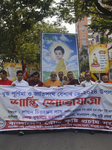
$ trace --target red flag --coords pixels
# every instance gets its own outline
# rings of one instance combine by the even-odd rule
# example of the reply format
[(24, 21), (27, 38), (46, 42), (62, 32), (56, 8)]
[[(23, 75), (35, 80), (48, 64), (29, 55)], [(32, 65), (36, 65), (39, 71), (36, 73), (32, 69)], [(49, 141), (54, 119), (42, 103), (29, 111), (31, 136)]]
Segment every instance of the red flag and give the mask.
[(22, 63), (23, 75), (23, 79), (26, 79), (28, 77), (27, 68), (25, 62), (26, 61), (22, 59)]

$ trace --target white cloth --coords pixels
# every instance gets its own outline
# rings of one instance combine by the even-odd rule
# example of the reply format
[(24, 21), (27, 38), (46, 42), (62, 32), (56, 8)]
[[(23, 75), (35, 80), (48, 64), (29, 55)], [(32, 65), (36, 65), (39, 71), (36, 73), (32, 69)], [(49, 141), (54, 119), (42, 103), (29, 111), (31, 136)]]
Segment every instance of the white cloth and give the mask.
[(27, 82), (22, 79), (20, 82), (17, 80), (11, 83), (13, 84), (13, 83), (17, 85), (15, 86), (29, 86), (28, 82)]
[(90, 85), (94, 85), (96, 83), (90, 80), (89, 83), (86, 79), (85, 81), (81, 82), (81, 86), (83, 83), (87, 86)]
[[(100, 81), (98, 80), (96, 81), (95, 82), (95, 83), (99, 83), (98, 81)], [(101, 81), (100, 83), (102, 83), (104, 82), (100, 80)]]

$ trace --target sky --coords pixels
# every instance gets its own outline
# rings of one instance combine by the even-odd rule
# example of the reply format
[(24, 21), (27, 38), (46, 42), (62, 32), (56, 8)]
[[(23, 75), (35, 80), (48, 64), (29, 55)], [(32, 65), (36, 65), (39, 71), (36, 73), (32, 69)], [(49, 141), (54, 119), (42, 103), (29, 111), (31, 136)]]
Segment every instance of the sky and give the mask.
[[(61, 25), (66, 27), (70, 34), (71, 33), (76, 33), (75, 28), (75, 23), (73, 24), (65, 23), (64, 20), (62, 24), (61, 22)], [(48, 18), (44, 19), (45, 22), (49, 21), (51, 23), (54, 21), (56, 21), (56, 17), (52, 17), (54, 18)]]
[(71, 33), (76, 33), (75, 28), (75, 23), (71, 25), (68, 23), (64, 23), (61, 25), (65, 26), (66, 26), (66, 27), (70, 34)]
[[(66, 27), (70, 34), (71, 33), (76, 33), (75, 28), (75, 23), (71, 25), (68, 23), (64, 23), (61, 25), (65, 26), (66, 26)], [(51, 18), (53, 19), (50, 18), (50, 20), (54, 19), (52, 20), (56, 20), (56, 18), (55, 17)], [(56, 2), (60, 2), (62, 0), (55, 0)]]

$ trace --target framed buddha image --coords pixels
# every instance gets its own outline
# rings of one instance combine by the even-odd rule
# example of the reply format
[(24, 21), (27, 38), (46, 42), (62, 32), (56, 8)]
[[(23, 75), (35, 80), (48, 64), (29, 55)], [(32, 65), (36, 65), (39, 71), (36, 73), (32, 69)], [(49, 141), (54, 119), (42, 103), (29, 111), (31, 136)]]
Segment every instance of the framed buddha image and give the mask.
[(55, 71), (57, 74), (57, 79), (58, 77), (58, 72), (62, 71), (65, 77), (66, 75), (67, 77), (67, 72), (70, 71), (72, 71), (75, 78), (78, 79), (79, 73), (79, 67), (78, 52), (77, 39), (77, 35), (75, 34), (50, 33), (42, 33), (42, 37), (41, 44), (42, 42), (41, 49), (41, 77), (43, 82), (49, 79), (50, 79), (50, 75), (52, 71)]
[(91, 73), (108, 73), (109, 71), (109, 66), (108, 51), (107, 44), (95, 44), (97, 45), (91, 44), (93, 45), (89, 45), (89, 64)]

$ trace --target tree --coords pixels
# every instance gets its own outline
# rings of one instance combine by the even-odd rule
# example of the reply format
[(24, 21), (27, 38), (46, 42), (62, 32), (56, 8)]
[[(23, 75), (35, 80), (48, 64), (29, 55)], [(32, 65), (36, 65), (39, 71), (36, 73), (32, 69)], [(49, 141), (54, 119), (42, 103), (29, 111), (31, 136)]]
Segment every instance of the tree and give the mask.
[(98, 15), (93, 15), (91, 20), (91, 24), (87, 26), (89, 27), (87, 28), (91, 28), (93, 32), (97, 32), (101, 35), (100, 38), (100, 43), (103, 44), (112, 42), (112, 38), (111, 37), (107, 38), (109, 37), (104, 35), (106, 34), (104, 34), (107, 30), (108, 28), (111, 32), (112, 30), (112, 25), (111, 27), (112, 21), (112, 20), (104, 19), (100, 17), (96, 16)]
[(80, 67), (80, 72), (84, 72), (89, 70), (89, 58), (86, 59), (86, 60), (82, 62), (81, 60)]
[(33, 64), (35, 65), (40, 64), (40, 58), (41, 42), (41, 34), (42, 32), (57, 33), (66, 33), (68, 32), (66, 28), (67, 27), (61, 27), (48, 22), (47, 23), (43, 22), (40, 22), (36, 24), (31, 28), (33, 29), (29, 30), (28, 30), (23, 34), (22, 41), (23, 39), (22, 43), (23, 43), (20, 47), (21, 50), (19, 55), (18, 58), (19, 60), (23, 55), (25, 59), (27, 64)]
[[(35, 65), (40, 64), (40, 58), (41, 42), (41, 33), (44, 32), (62, 33), (66, 33), (68, 32), (66, 28), (67, 27), (61, 27), (55, 24), (53, 24), (48, 22), (46, 23), (41, 21), (33, 25), (31, 29), (29, 29), (25, 30), (22, 34), (18, 34), (18, 38), (15, 41), (16, 46), (14, 51), (17, 52), (15, 56), (10, 49), (6, 49), (5, 52), (7, 53), (2, 53), (1, 55), (1, 59), (5, 62), (9, 62), (14, 61), (16, 62), (21, 61), (21, 58), (24, 57), (26, 64), (30, 64)], [(13, 55), (14, 59), (11, 60), (11, 59)]]
[[(0, 0), (0, 53), (2, 54), (1, 59), (2, 57), (3, 61), (17, 61), (18, 55), (20, 55), (20, 47), (23, 43), (21, 42), (25, 40), (22, 39), (22, 37), (25, 31), (30, 30), (34, 24), (40, 21), (44, 18), (48, 16), (49, 14), (50, 7), (53, 1), (53, 0), (13, 0)], [(23, 40), (20, 40), (21, 39)]]
[[(98, 16), (99, 16), (104, 19), (111, 20), (112, 20), (112, 2), (111, 0), (107, 0), (105, 3), (105, 1), (99, 2), (99, 0), (63, 0), (58, 4), (57, 5), (57, 11), (58, 9), (57, 15), (58, 15), (60, 20), (62, 19), (69, 23), (76, 22), (77, 22), (79, 18), (80, 19), (84, 18), (84, 16), (89, 16), (95, 14)], [(104, 4), (106, 5), (103, 5)]]

